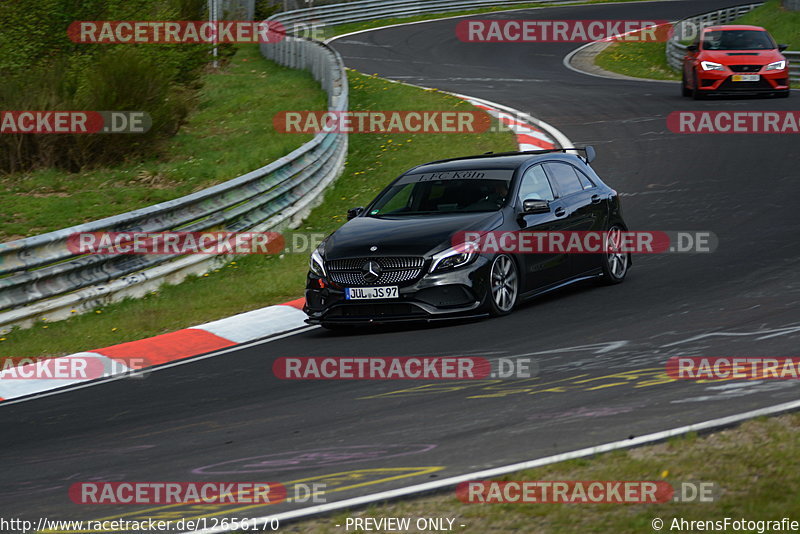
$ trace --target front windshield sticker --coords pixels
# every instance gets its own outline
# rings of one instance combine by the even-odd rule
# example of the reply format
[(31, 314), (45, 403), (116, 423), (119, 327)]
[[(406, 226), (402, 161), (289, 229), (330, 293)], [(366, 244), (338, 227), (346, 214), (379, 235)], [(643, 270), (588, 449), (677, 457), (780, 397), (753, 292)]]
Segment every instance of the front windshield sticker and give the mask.
[(414, 183), (434, 181), (459, 180), (502, 180), (509, 181), (513, 175), (513, 170), (500, 170), (487, 169), (483, 170), (463, 170), (413, 174), (406, 175), (397, 181), (395, 185), (401, 185), (410, 183)]

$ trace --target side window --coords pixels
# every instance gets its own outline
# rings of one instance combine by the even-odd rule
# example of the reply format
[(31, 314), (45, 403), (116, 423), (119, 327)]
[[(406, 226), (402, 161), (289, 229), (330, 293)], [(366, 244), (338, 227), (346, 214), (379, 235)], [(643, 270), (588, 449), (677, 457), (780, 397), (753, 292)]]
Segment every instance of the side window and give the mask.
[(535, 165), (527, 170), (523, 176), (519, 192), (519, 199), (520, 203), (529, 198), (535, 198), (545, 200), (554, 200), (554, 195), (546, 174), (542, 165)]
[(596, 186), (588, 176), (578, 169), (576, 171), (583, 189), (588, 189)]
[(548, 174), (552, 177), (561, 196), (564, 197), (583, 190), (583, 187), (573, 166), (565, 163), (550, 162), (546, 164)]

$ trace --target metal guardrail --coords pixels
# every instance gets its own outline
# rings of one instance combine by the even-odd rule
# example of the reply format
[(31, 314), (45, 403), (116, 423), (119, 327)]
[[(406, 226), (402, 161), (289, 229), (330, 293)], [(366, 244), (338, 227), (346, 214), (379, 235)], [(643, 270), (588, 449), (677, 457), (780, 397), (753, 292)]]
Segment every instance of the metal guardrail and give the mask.
[[(708, 26), (729, 23), (763, 4), (763, 2), (756, 2), (732, 7), (687, 18), (680, 21), (675, 25), (673, 36), (668, 40), (666, 48), (666, 56), (668, 64), (674, 69), (678, 71), (682, 70), (683, 59), (686, 53), (686, 45), (680, 42), (690, 40), (698, 30)], [(782, 53), (789, 59), (790, 81), (800, 84), (800, 51), (786, 51)]]
[[(262, 231), (273, 230), (299, 223), (319, 198), (326, 186), (341, 173), (347, 152), (347, 135), (339, 133), (320, 133), (311, 141), (269, 165), (210, 188), (170, 201), (130, 212), (40, 235), (0, 244), (0, 321), (0, 329), (7, 331), (11, 325), (28, 325), (37, 318), (59, 319), (69, 315), (71, 310), (85, 311), (99, 304), (127, 296), (140, 296), (166, 282), (175, 283), (191, 273), (198, 274), (225, 262), (228, 257), (195, 255), (179, 257), (148, 255), (75, 255), (68, 246), (68, 237), (78, 232), (123, 231), (157, 232), (169, 230), (192, 231)], [(265, 43), (260, 46), (264, 56), (288, 67), (309, 70), (328, 94), (329, 111), (345, 111), (348, 107), (348, 86), (343, 61), (337, 52), (321, 43), (292, 37), (277, 43)]]
[[(347, 150), (347, 134), (323, 133), (288, 155), (264, 167), (215, 186), (184, 197), (127, 213), (0, 245), (0, 333), (14, 325), (27, 326), (37, 319), (57, 320), (69, 316), (72, 311), (87, 311), (98, 305), (130, 296), (139, 297), (165, 283), (177, 283), (190, 274), (200, 274), (225, 262), (228, 256), (204, 256), (74, 255), (68, 247), (69, 236), (81, 232), (157, 232), (169, 230), (192, 231), (266, 231), (297, 224), (319, 199), (326, 186), (336, 178), (343, 168)], [(458, 9), (523, 4), (530, 0), (358, 0), (353, 2), (315, 7), (277, 14), (270, 19), (282, 21), (290, 30), (293, 22), (334, 24), (425, 13), (445, 12)], [(329, 94), (329, 111), (345, 111), (348, 106), (348, 86), (342, 58), (335, 51), (321, 43), (288, 35), (282, 42), (262, 44), (261, 51), (264, 56), (286, 66), (309, 70)], [(539, 0), (546, 3), (564, 0)]]
[[(293, 23), (332, 25), (385, 18), (408, 17), (422, 14), (441, 13), (462, 9), (470, 9), (486, 7), (507, 6), (531, 3), (531, 0), (359, 0), (352, 2), (319, 6), (295, 10), (274, 15), (270, 20), (276, 20), (280, 22), (291, 32)], [(539, 3), (563, 2), (565, 0), (538, 0)]]

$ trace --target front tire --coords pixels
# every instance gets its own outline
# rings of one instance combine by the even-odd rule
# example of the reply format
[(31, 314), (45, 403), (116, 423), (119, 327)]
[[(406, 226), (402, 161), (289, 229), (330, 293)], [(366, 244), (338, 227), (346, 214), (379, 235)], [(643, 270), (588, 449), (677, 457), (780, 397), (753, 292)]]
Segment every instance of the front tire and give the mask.
[(606, 246), (603, 254), (602, 267), (603, 274), (601, 281), (605, 284), (612, 285), (621, 283), (624, 281), (630, 266), (630, 258), (629, 253), (620, 251), (622, 234), (625, 229), (618, 225), (614, 225), (606, 232)]
[(694, 100), (703, 100), (707, 94), (699, 90), (699, 83), (696, 73), (693, 78), (694, 82), (694, 86), (691, 95)]
[(682, 97), (687, 97), (692, 96), (692, 91), (688, 88), (687, 83), (685, 71), (684, 71), (682, 75), (682, 92), (681, 90)]
[(520, 279), (515, 261), (512, 257), (506, 254), (500, 254), (494, 258), (489, 269), (486, 300), (489, 313), (493, 316), (499, 316), (506, 315), (512, 312), (518, 301), (519, 293)]

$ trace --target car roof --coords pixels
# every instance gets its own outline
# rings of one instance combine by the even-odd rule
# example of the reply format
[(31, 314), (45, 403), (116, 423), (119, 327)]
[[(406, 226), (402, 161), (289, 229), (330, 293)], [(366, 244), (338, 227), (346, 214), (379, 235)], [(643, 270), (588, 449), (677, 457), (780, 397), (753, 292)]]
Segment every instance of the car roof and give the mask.
[(714, 26), (710, 26), (703, 29), (703, 31), (716, 31), (723, 30), (721, 31), (730, 30), (748, 30), (761, 31), (766, 32), (767, 30), (762, 27), (750, 25), (718, 25)]
[(537, 153), (533, 152), (487, 154), (436, 161), (420, 165), (409, 170), (406, 174), (413, 174), (459, 170), (498, 169), (516, 169), (538, 160), (551, 159), (558, 159), (566, 161), (575, 162), (578, 157), (572, 154), (566, 154), (558, 152)]

